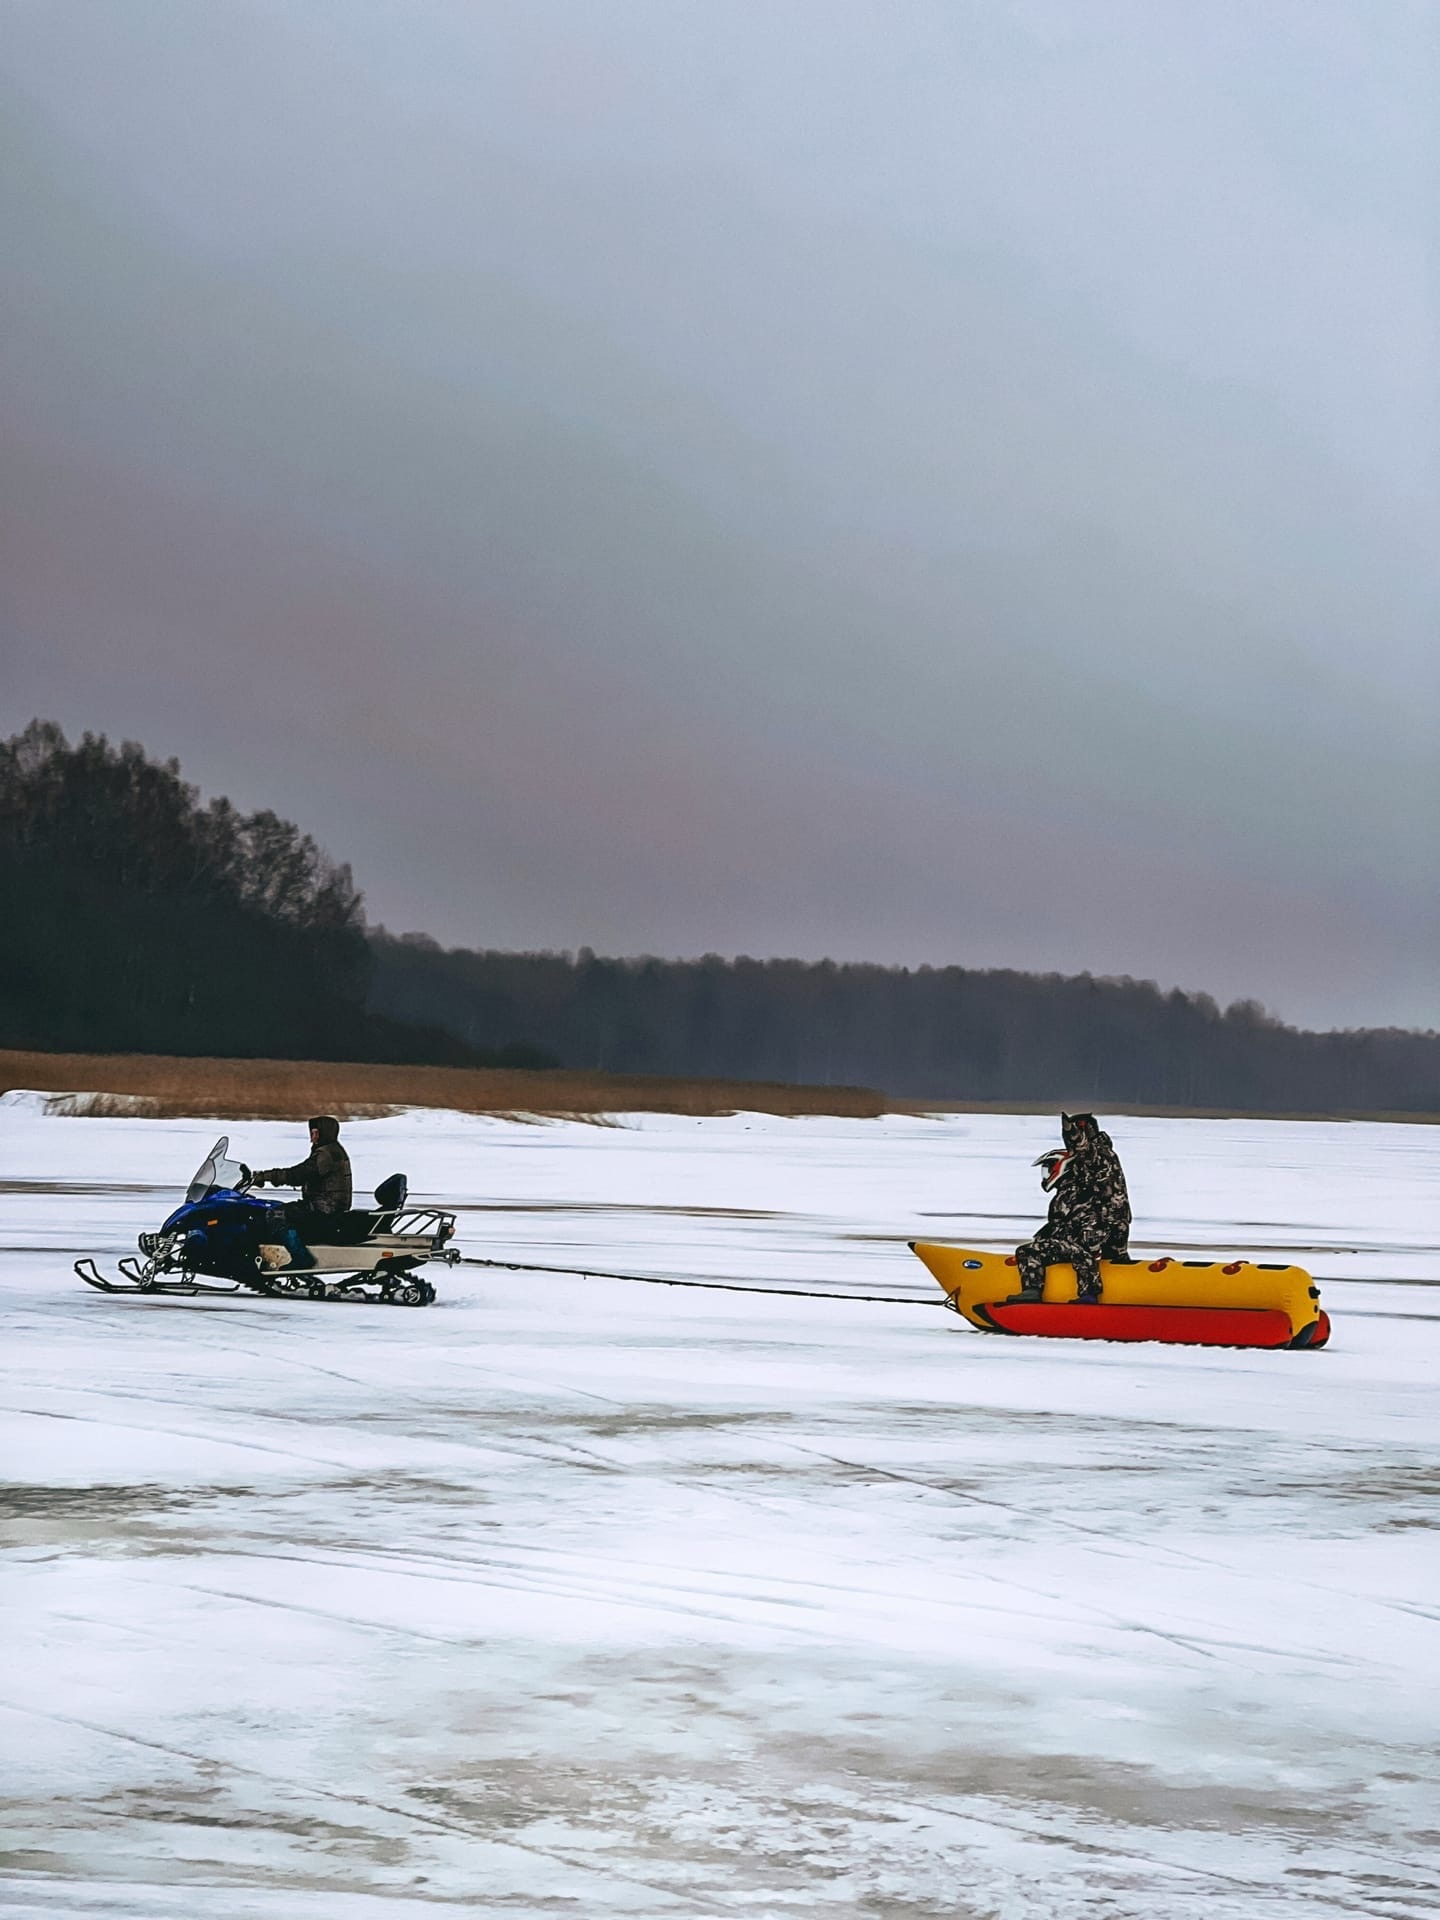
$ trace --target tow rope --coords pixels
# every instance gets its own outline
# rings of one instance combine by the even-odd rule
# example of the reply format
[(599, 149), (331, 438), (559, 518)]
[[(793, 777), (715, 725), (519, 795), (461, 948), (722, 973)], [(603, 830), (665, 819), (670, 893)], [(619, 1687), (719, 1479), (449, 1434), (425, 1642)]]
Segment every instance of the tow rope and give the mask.
[(806, 1288), (755, 1285), (715, 1280), (685, 1279), (609, 1271), (583, 1267), (564, 1267), (464, 1256), (460, 1263), (475, 1267), (524, 1272), (535, 1272), (567, 1277), (593, 1278), (703, 1290), (720, 1290), (740, 1293), (840, 1300), (924, 1307), (943, 1307), (947, 1302), (912, 1296), (888, 1296)]

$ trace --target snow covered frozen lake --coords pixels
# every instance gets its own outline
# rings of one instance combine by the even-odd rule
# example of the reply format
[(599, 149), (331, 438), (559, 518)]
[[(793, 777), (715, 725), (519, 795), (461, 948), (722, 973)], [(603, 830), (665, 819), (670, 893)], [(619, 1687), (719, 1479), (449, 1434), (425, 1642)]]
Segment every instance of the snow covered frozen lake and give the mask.
[[(893, 1297), (893, 1303), (705, 1291), (470, 1267), (438, 1272), (435, 1308), (108, 1299), (72, 1278), (77, 1253), (112, 1263), (168, 1211), (220, 1127), (215, 1122), (55, 1119), (20, 1100), (0, 1105), (3, 1577), (4, 1915), (185, 1920), (433, 1920), (447, 1912), (528, 1916), (824, 1916), (828, 1920), (1243, 1920), (1440, 1915), (1440, 1132), (1423, 1126), (1107, 1119), (1130, 1175), (1138, 1247), (1296, 1257), (1320, 1278), (1336, 1333), (1322, 1354), (1010, 1342), (964, 1328), (904, 1244), (911, 1237), (1012, 1244), (1043, 1211), (1031, 1160), (1056, 1133), (1046, 1118), (984, 1115), (866, 1121), (631, 1117), (616, 1125), (525, 1125), (424, 1112), (346, 1127), (359, 1187), (403, 1168), (416, 1196), (458, 1206), (467, 1255)], [(300, 1157), (301, 1129), (234, 1124), (233, 1149), (254, 1164)]]

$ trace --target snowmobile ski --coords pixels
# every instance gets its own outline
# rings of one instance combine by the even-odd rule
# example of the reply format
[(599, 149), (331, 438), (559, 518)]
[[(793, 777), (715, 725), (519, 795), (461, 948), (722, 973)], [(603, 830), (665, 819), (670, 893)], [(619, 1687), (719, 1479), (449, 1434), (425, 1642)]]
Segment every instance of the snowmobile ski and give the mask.
[(140, 1278), (133, 1271), (133, 1262), (117, 1262), (125, 1278), (118, 1281), (107, 1278), (88, 1257), (74, 1263), (74, 1272), (88, 1285), (112, 1295), (157, 1298), (190, 1298), (194, 1297), (361, 1302), (415, 1306), (432, 1304), (438, 1295), (430, 1281), (406, 1275), (378, 1282), (372, 1273), (328, 1283), (318, 1276), (296, 1276), (287, 1280), (226, 1285), (185, 1278)]

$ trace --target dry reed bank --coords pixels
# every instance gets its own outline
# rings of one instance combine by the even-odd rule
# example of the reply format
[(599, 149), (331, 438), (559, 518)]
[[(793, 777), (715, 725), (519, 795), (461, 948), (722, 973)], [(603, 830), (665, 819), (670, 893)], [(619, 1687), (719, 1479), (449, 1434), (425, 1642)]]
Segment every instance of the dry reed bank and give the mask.
[(343, 1117), (367, 1117), (410, 1105), (491, 1114), (587, 1115), (631, 1111), (700, 1115), (755, 1111), (785, 1116), (826, 1115), (870, 1118), (887, 1109), (882, 1094), (866, 1088), (615, 1075), (554, 1070), (483, 1069), (138, 1055), (84, 1055), (0, 1050), (0, 1091), (15, 1089), (110, 1096), (88, 1104), (86, 1112), (137, 1111), (157, 1117), (186, 1116), (237, 1119), (300, 1119), (322, 1110)]
[[(141, 1055), (65, 1054), (0, 1049), (0, 1092), (18, 1088), (83, 1097), (72, 1110), (92, 1114), (297, 1120), (322, 1110), (346, 1118), (372, 1117), (412, 1105), (494, 1115), (583, 1116), (644, 1111), (701, 1116), (748, 1110), (784, 1116), (819, 1115), (871, 1119), (885, 1112), (1016, 1112), (1052, 1115), (1085, 1102), (1059, 1096), (1047, 1101), (895, 1100), (869, 1088), (541, 1070), (485, 1069)], [(1230, 1119), (1353, 1120), (1437, 1123), (1437, 1113), (1297, 1110), (1283, 1114), (1240, 1108), (1192, 1107), (1116, 1102), (1104, 1110), (1111, 1115)]]

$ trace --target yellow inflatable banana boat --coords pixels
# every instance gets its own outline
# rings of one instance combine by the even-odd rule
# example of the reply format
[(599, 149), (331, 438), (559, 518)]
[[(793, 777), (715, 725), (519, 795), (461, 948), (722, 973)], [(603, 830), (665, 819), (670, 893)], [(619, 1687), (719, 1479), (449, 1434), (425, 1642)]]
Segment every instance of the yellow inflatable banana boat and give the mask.
[(1322, 1347), (1329, 1338), (1330, 1321), (1319, 1305), (1319, 1291), (1308, 1272), (1294, 1265), (1178, 1259), (1168, 1256), (1127, 1264), (1101, 1262), (1102, 1300), (1093, 1304), (1078, 1302), (1076, 1276), (1068, 1264), (1048, 1268), (1042, 1301), (1010, 1302), (1021, 1285), (1014, 1256), (918, 1241), (910, 1246), (946, 1292), (949, 1305), (982, 1331), (1057, 1337), (1276, 1348)]

